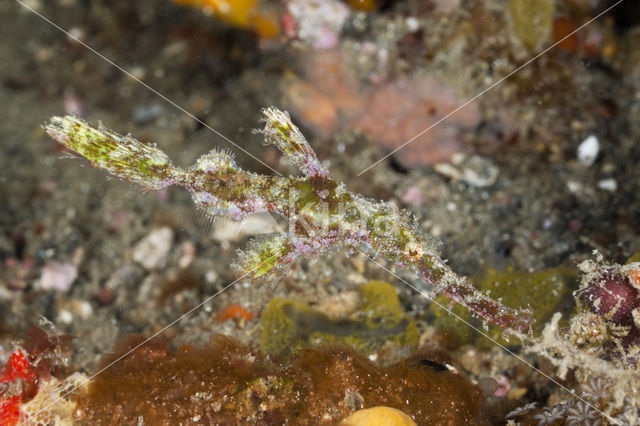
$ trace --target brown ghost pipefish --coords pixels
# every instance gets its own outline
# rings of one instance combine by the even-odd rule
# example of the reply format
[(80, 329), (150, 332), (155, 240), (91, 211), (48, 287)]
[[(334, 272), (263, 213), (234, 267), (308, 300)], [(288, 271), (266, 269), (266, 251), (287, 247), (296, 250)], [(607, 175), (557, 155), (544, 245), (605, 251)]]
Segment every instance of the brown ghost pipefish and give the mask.
[(305, 176), (297, 177), (266, 176), (242, 170), (229, 154), (215, 150), (200, 157), (192, 167), (185, 169), (174, 166), (166, 154), (154, 145), (144, 144), (129, 136), (122, 136), (101, 126), (95, 128), (75, 116), (53, 117), (44, 128), (51, 137), (72, 151), (88, 159), (92, 165), (111, 174), (150, 189), (160, 189), (173, 185), (182, 186), (190, 192), (196, 205), (210, 215), (224, 215), (234, 220), (241, 220), (252, 214), (263, 212), (277, 213), (287, 219), (289, 226), (286, 232), (259, 237), (250, 241), (247, 248), (240, 252), (234, 268), (241, 273), (248, 271), (253, 278), (263, 277), (272, 280), (282, 275), (300, 256), (323, 255), (345, 248), (353, 252), (363, 251), (381, 256), (394, 266), (411, 270), (430, 284), (433, 290), (464, 306), (483, 319), (506, 329), (526, 331), (532, 323), (531, 309), (521, 310), (507, 307), (479, 291), (458, 275), (440, 258), (435, 241), (420, 234), (413, 218), (406, 211), (399, 211), (392, 204), (369, 199), (349, 191), (344, 183), (336, 181), (320, 162), (314, 151), (286, 112), (273, 108), (266, 108), (263, 133), (266, 142), (277, 146), (291, 163), (299, 167)]

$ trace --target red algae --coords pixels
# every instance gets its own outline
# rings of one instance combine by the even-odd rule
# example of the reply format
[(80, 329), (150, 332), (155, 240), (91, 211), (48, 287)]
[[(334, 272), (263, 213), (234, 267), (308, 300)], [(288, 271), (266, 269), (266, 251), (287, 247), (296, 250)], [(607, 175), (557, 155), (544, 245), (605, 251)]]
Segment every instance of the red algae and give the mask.
[[(6, 365), (0, 368), (0, 425), (10, 426), (21, 422), (34, 420), (24, 411), (25, 403), (33, 400), (42, 384), (52, 379), (52, 374), (58, 375), (64, 366), (65, 354), (68, 350), (71, 337), (64, 335), (55, 335), (49, 336), (44, 330), (30, 325), (27, 338), (21, 348), (17, 347), (12, 353)], [(33, 424), (41, 424), (37, 422)]]
[[(287, 78), (283, 88), (285, 101), (304, 124), (312, 128), (314, 132), (322, 137), (329, 137), (340, 128), (351, 127), (358, 129), (388, 152), (395, 150), (430, 126), (434, 125), (462, 105), (465, 99), (444, 81), (431, 76), (417, 76), (413, 78), (400, 76), (370, 87), (359, 84), (355, 75), (348, 67), (343, 53), (335, 50), (313, 53), (306, 61), (304, 78)], [(463, 131), (475, 128), (481, 120), (481, 113), (476, 102), (469, 105), (428, 132), (418, 137), (415, 141), (393, 155), (405, 167), (417, 167), (449, 160), (454, 153), (464, 151)]]
[[(380, 367), (345, 346), (298, 350), (287, 362), (278, 363), (230, 338), (218, 335), (213, 337), (210, 344), (201, 348), (184, 347), (178, 350), (171, 349), (166, 341), (151, 341), (137, 349), (113, 366), (109, 371), (94, 378), (87, 390), (76, 397), (75, 421), (81, 424), (139, 424), (140, 419), (146, 424), (335, 424), (357, 409), (384, 405), (402, 410), (420, 424), (483, 424), (484, 420), (480, 390), (460, 373), (447, 367), (449, 361), (442, 355), (425, 351), (389, 367)], [(138, 341), (130, 339), (115, 353), (103, 361), (107, 363), (118, 358)]]
[(230, 304), (222, 310), (216, 319), (216, 322), (224, 322), (232, 319), (235, 320), (239, 320), (243, 319), (248, 321), (254, 318), (254, 314), (237, 304)]

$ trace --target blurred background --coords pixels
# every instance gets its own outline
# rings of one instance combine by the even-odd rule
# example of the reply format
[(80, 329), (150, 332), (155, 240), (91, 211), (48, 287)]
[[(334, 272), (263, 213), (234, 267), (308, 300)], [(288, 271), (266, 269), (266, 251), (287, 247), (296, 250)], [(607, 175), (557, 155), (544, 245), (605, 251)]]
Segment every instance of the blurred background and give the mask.
[[(573, 311), (571, 292), (578, 288), (575, 265), (597, 250), (609, 260), (622, 263), (640, 251), (640, 212), (637, 187), (640, 182), (640, 6), (634, 1), (615, 2), (602, 0), (160, 0), (150, 1), (50, 0), (10, 0), (0, 5), (0, 365), (7, 363), (15, 342), (25, 337), (31, 324), (74, 337), (68, 361), (69, 371), (93, 371), (121, 335), (153, 333), (235, 279), (228, 266), (250, 235), (272, 231), (272, 222), (258, 218), (244, 233), (225, 220), (212, 227), (196, 218), (187, 193), (177, 187), (153, 193), (107, 177), (71, 156), (45, 135), (40, 126), (52, 115), (73, 114), (160, 147), (179, 165), (186, 166), (213, 148), (229, 149), (243, 168), (261, 173), (298, 173), (251, 130), (260, 127), (261, 109), (270, 105), (289, 111), (329, 169), (356, 193), (392, 202), (414, 214), (422, 230), (443, 240), (442, 252), (457, 273), (472, 276), (478, 286), (500, 293), (495, 282), (520, 281), (523, 288), (510, 292), (509, 306), (533, 306), (542, 325), (556, 310)], [(269, 344), (268, 324), (260, 319), (266, 305), (277, 296), (288, 296), (334, 317), (349, 317), (357, 303), (350, 299), (361, 285), (379, 278), (395, 285), (402, 309), (417, 324), (420, 335), (455, 351), (465, 344), (482, 345), (455, 327), (423, 298), (365, 258), (340, 254), (331, 258), (303, 260), (278, 286), (240, 282), (176, 325), (171, 334), (179, 344), (202, 345), (219, 332), (274, 354), (292, 348)], [(361, 347), (367, 356), (393, 363), (408, 353), (405, 349), (382, 350), (383, 343)], [(543, 283), (554, 282), (553, 299), (544, 299), (551, 289), (529, 274), (566, 267)], [(544, 400), (550, 391), (528, 391), (528, 401)], [(230, 140), (266, 164), (257, 161), (232, 145)]]

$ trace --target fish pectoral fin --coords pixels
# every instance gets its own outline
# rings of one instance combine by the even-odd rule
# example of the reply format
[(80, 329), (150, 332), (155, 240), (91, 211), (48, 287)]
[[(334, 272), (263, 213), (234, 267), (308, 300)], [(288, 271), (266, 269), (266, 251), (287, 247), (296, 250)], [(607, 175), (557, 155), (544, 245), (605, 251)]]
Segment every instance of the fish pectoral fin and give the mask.
[(293, 245), (291, 244), (287, 235), (285, 233), (258, 237), (250, 241), (244, 250), (239, 250), (237, 258), (232, 267), (238, 276), (243, 277), (257, 278), (266, 277), (272, 279), (279, 277), (286, 271), (288, 266), (294, 262), (296, 258)]

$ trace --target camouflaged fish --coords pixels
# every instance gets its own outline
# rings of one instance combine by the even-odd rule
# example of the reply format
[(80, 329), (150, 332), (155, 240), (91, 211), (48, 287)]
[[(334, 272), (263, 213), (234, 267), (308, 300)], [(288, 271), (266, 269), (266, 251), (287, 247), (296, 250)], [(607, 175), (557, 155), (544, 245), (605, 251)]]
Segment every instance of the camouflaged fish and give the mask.
[(150, 189), (161, 189), (173, 185), (183, 186), (191, 193), (196, 206), (211, 215), (223, 215), (237, 221), (260, 212), (276, 213), (285, 218), (289, 226), (286, 232), (259, 237), (250, 241), (247, 248), (240, 252), (234, 267), (239, 274), (259, 278), (275, 279), (283, 274), (300, 256), (323, 255), (345, 248), (353, 253), (362, 252), (385, 258), (389, 265), (413, 271), (431, 285), (427, 290), (443, 293), (453, 301), (464, 306), (483, 319), (507, 329), (527, 330), (533, 321), (531, 311), (510, 308), (480, 292), (453, 271), (439, 256), (434, 241), (421, 235), (415, 222), (407, 212), (399, 211), (392, 204), (373, 200), (350, 192), (344, 183), (336, 181), (318, 159), (314, 151), (286, 112), (273, 108), (266, 108), (265, 128), (261, 130), (266, 142), (275, 145), (284, 153), (289, 161), (301, 169), (303, 176), (289, 177), (262, 175), (242, 170), (228, 153), (213, 151), (200, 157), (192, 167), (185, 169), (174, 166), (166, 154), (154, 145), (142, 143), (130, 136), (122, 136), (101, 126), (94, 127), (74, 116), (54, 117), (43, 127), (51, 137), (72, 151), (88, 159), (92, 165), (111, 174)]

